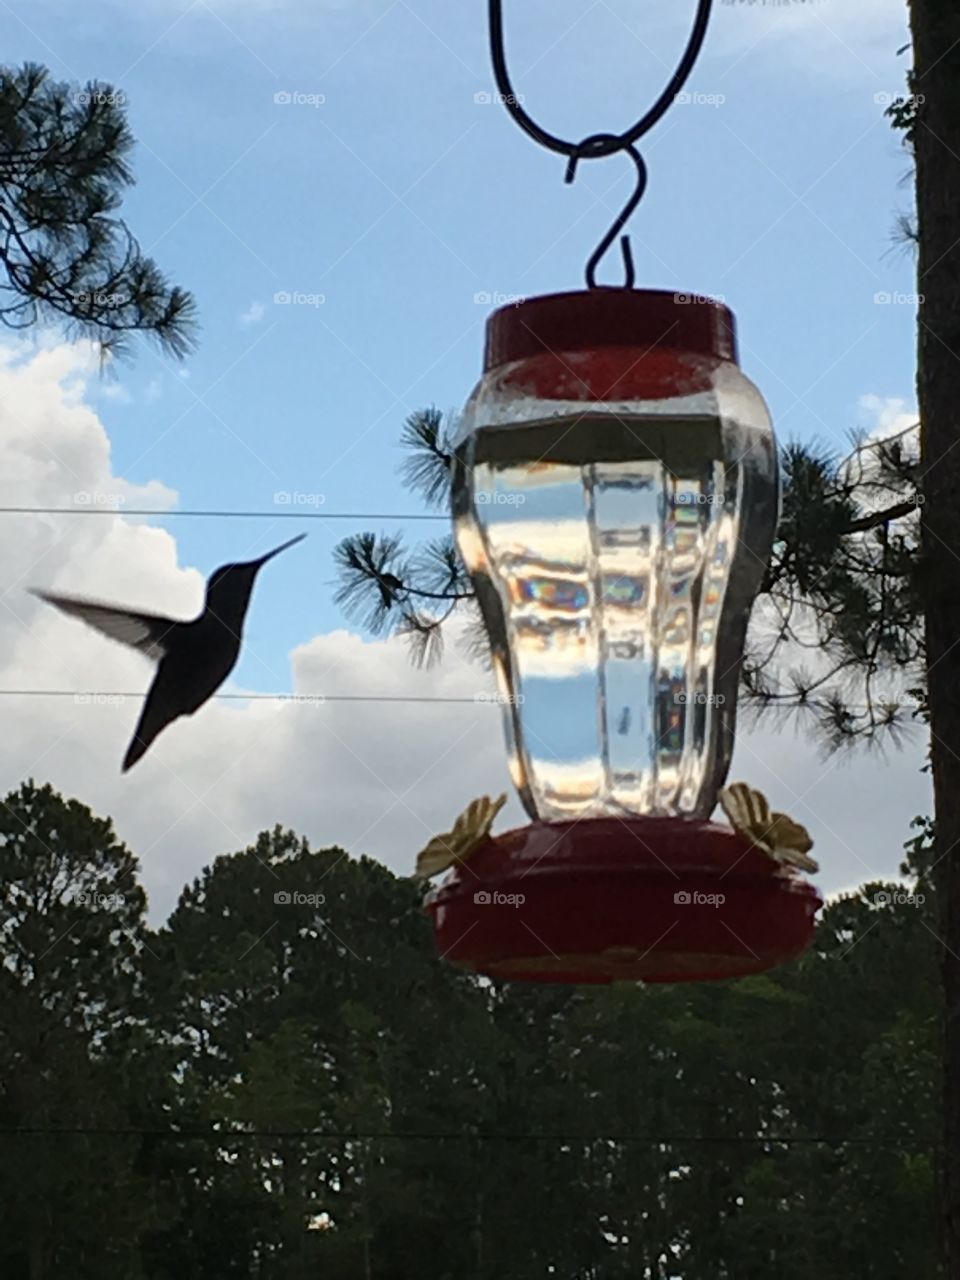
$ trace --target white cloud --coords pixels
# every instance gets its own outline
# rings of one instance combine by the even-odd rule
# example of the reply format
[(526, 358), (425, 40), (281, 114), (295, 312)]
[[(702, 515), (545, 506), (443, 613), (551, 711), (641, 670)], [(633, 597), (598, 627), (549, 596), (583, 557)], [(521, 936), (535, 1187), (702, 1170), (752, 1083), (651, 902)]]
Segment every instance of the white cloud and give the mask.
[(178, 492), (155, 479), (139, 485), (131, 485), (121, 478), (117, 478), (117, 490), (122, 499), (122, 507), (126, 509), (135, 507), (151, 511), (161, 512), (174, 509), (178, 501)]
[(251, 327), (261, 322), (265, 314), (265, 305), (258, 301), (253, 301), (250, 305), (239, 317), (238, 322), (243, 327)]
[(132, 398), (127, 388), (121, 384), (116, 382), (105, 384), (101, 390), (102, 397), (109, 401), (120, 404), (127, 404), (131, 402)]
[(919, 416), (916, 407), (906, 400), (898, 397), (884, 397), (870, 393), (860, 396), (859, 407), (870, 419), (868, 431), (870, 437), (876, 439), (884, 438), (917, 426)]
[(845, 61), (852, 63), (862, 54), (864, 45), (879, 47), (887, 45), (889, 57), (906, 41), (907, 17), (902, 0), (757, 0), (726, 0), (715, 7), (710, 38), (725, 44), (738, 40), (751, 46), (776, 41), (778, 56), (783, 52), (782, 46), (800, 39), (806, 46), (815, 40), (822, 52), (822, 61), (835, 55), (843, 56)]
[[(908, 40), (908, 18), (903, 0), (715, 0), (703, 51), (688, 88), (705, 92), (730, 91), (738, 75), (803, 70), (811, 83), (843, 77), (848, 86), (869, 85), (870, 98), (876, 92), (903, 93), (908, 56), (896, 57), (896, 50)], [(556, 0), (528, 20), (527, 26), (548, 27), (554, 40), (575, 28), (591, 73), (654, 57), (647, 65), (671, 71), (688, 37), (696, 6), (694, 0), (684, 5), (639, 6), (635, 0), (606, 0), (603, 6), (594, 9), (586, 23), (575, 27), (585, 12), (578, 0)], [(513, 42), (522, 38), (523, 20), (515, 14)], [(424, 22), (430, 21), (429, 9), (422, 14)]]
[[(259, 831), (281, 823), (307, 835), (315, 847), (338, 843), (355, 854), (372, 854), (403, 874), (412, 871), (416, 853), (432, 835), (447, 829), (468, 801), (484, 793), (511, 795), (497, 830), (526, 822), (509, 780), (499, 710), (487, 704), (342, 702), (296, 703), (214, 701), (168, 729), (128, 776), (118, 770), (141, 705), (137, 697), (115, 702), (3, 697), (4, 732), (0, 737), (0, 795), (32, 775), (114, 818), (118, 832), (140, 856), (156, 919), (170, 911), (183, 884), (219, 854), (245, 846)], [(175, 538), (164, 530), (116, 518), (0, 516), (5, 534), (0, 548), (0, 689), (146, 690), (152, 664), (33, 599), (25, 587), (47, 585), (189, 618), (201, 607), (205, 571), (180, 566)], [(850, 764), (822, 763), (809, 740), (766, 728), (741, 734), (731, 775), (763, 790), (773, 806), (809, 826), (824, 873), (817, 880), (827, 890), (896, 873), (913, 814), (929, 809), (920, 745), (885, 764), (861, 759)], [(113, 474), (108, 435), (83, 396), (91, 392), (86, 350), (62, 345), (25, 356), (0, 348), (0, 506), (61, 506), (77, 491), (123, 494), (130, 506), (172, 502), (177, 495), (158, 479), (138, 488)], [(307, 639), (290, 654), (290, 685), (297, 694), (467, 697), (489, 691), (489, 677), (450, 647), (440, 669), (427, 672), (411, 667), (404, 643), (365, 640), (345, 629)], [(254, 657), (259, 623), (254, 597), (247, 647)], [(270, 672), (269, 688), (284, 688), (287, 672)]]

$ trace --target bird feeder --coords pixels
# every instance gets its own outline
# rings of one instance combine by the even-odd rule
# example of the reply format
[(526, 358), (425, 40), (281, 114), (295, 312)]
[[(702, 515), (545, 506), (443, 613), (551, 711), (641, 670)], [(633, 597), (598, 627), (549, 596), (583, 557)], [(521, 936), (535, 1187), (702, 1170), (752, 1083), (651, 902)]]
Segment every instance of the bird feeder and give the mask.
[(820, 899), (815, 889), (749, 831), (710, 822), (731, 761), (740, 673), (748, 616), (769, 559), (780, 507), (776, 445), (765, 402), (738, 366), (734, 316), (717, 301), (666, 292), (603, 287), (530, 299), (496, 311), (488, 321), (484, 375), (467, 403), (455, 443), (453, 508), (456, 542), (472, 579), (486, 628), (505, 722), (511, 775), (533, 825), (481, 840), (429, 900), (439, 950), (451, 962), (493, 977), (564, 983), (725, 978), (764, 970), (799, 954), (809, 944)]

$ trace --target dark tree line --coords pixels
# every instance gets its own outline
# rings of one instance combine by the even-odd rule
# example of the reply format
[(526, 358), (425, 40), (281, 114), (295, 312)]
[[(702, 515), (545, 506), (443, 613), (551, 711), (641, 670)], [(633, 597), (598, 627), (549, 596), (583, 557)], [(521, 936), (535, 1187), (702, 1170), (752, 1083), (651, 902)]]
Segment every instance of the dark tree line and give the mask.
[(894, 900), (906, 887), (873, 883), (825, 908), (812, 952), (794, 965), (739, 982), (669, 987), (557, 988), (483, 983), (438, 961), (416, 884), (336, 848), (316, 849), (280, 826), (203, 871), (161, 929), (148, 927), (136, 859), (84, 805), (29, 782), (5, 798), (0, 814), (0, 1270), (6, 1280), (175, 1280), (194, 1275), (282, 1280), (327, 1274), (341, 1280), (537, 1280), (724, 1280), (935, 1277), (939, 1056), (934, 894), (928, 880), (932, 831), (924, 825), (909, 844), (904, 872), (921, 904)]

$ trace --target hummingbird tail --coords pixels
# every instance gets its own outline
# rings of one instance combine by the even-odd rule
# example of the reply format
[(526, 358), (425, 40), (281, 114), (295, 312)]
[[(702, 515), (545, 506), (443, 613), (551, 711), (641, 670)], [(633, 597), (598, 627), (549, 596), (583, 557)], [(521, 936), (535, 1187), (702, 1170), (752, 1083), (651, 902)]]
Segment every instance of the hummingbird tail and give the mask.
[(170, 714), (160, 709), (155, 698), (156, 681), (149, 694), (123, 761), (121, 772), (125, 773), (141, 759), (160, 732), (176, 717), (178, 713)]
[(122, 772), (125, 773), (143, 756), (148, 748), (149, 743), (145, 743), (135, 734), (129, 746), (123, 761), (122, 768)]

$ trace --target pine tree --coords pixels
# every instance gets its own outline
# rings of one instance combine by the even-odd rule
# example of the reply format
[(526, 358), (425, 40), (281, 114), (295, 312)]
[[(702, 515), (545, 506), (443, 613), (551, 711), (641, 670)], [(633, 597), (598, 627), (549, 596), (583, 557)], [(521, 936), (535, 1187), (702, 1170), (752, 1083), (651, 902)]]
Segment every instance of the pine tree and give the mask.
[[(137, 1167), (140, 1143), (124, 1133), (128, 1104), (144, 1083), (129, 1074), (130, 1045), (142, 1023), (136, 1016), (145, 896), (137, 880), (137, 860), (116, 838), (109, 820), (97, 819), (84, 805), (28, 781), (0, 803), (0, 1129), (4, 1134), (4, 1158), (0, 1165), (0, 1198), (4, 1228), (0, 1242), (0, 1274), (43, 1280), (66, 1274), (86, 1280), (140, 1280), (138, 1238), (153, 1217), (154, 1203)], [(121, 1130), (101, 1137), (83, 1130)]]
[(0, 322), (17, 330), (41, 322), (64, 325), (70, 333), (95, 340), (104, 354), (120, 350), (131, 332), (145, 332), (169, 353), (180, 358), (191, 349), (195, 327), (195, 304), (191, 294), (168, 282), (152, 258), (145, 257), (124, 222), (115, 216), (125, 190), (135, 182), (128, 161), (134, 142), (126, 120), (124, 95), (108, 84), (92, 80), (82, 88), (52, 79), (46, 69), (31, 62), (16, 70), (0, 69), (0, 266), (6, 278), (0, 285)]

